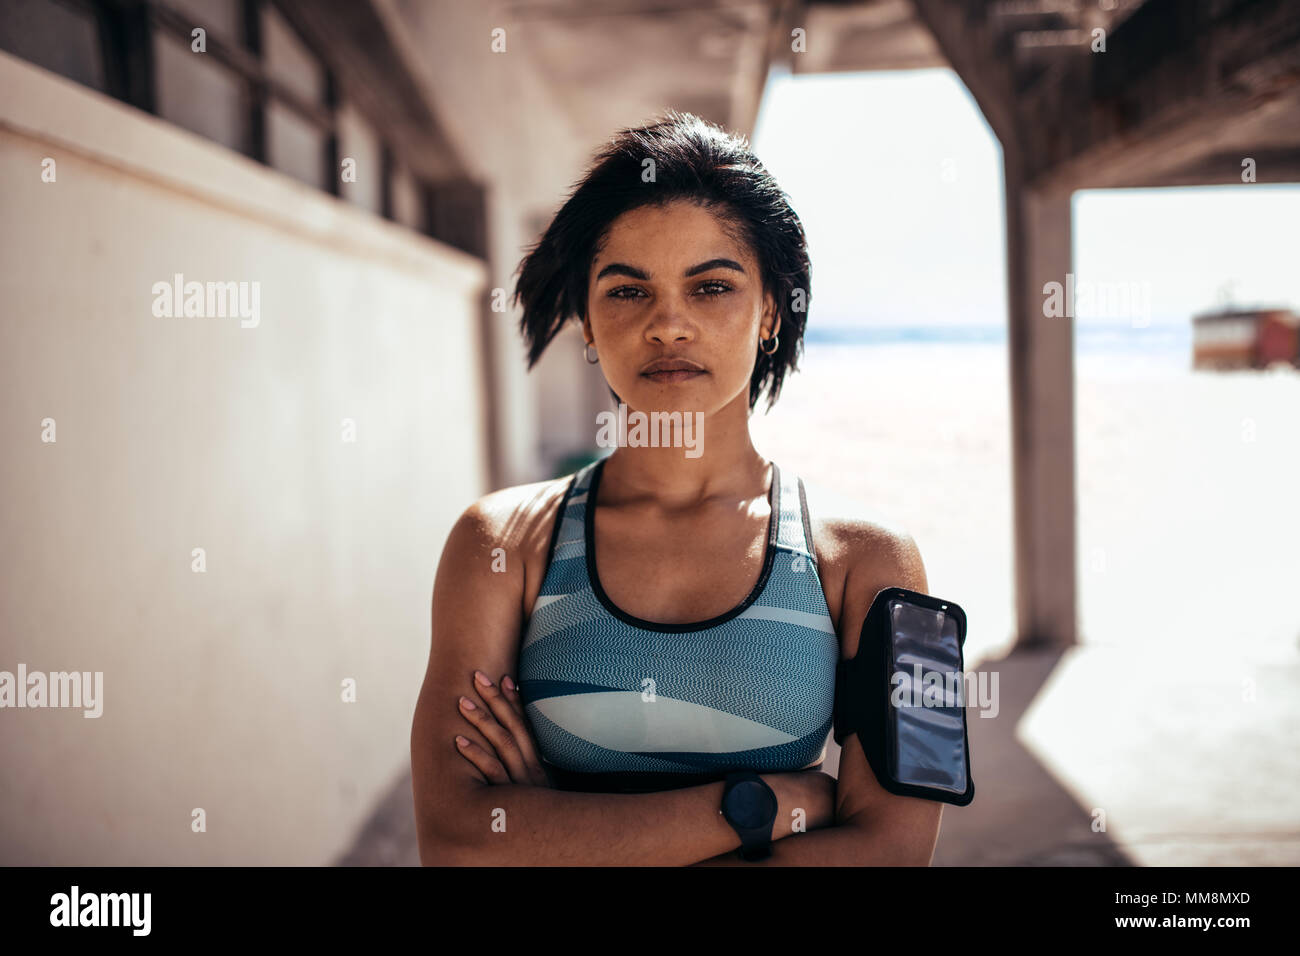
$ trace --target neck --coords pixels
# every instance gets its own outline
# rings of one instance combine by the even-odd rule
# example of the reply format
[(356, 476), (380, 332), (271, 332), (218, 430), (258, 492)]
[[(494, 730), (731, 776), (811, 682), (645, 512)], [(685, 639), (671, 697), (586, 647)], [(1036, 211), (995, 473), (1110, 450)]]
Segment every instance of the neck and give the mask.
[[(769, 463), (755, 448), (750, 437), (747, 393), (743, 393), (715, 413), (703, 415), (696, 438), (698, 454), (691, 458), (683, 447), (649, 447), (642, 445), (619, 445), (602, 467), (601, 494), (602, 503), (624, 498), (651, 498), (668, 508), (683, 507), (714, 497), (749, 498), (768, 493)], [(695, 412), (683, 412), (682, 417), (695, 417)]]

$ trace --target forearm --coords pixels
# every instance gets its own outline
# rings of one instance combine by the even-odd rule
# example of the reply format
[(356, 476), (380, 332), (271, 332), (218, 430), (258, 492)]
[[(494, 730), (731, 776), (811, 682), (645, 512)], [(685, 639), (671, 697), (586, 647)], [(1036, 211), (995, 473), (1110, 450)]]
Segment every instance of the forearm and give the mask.
[[(453, 865), (590, 865), (685, 866), (738, 849), (741, 839), (718, 812), (725, 783), (719, 781), (699, 786), (641, 794), (587, 793), (521, 785), (477, 785), (457, 807), (454, 832), (429, 824), (428, 850), (421, 859)], [(785, 787), (771, 776), (764, 777), (777, 793), (783, 815), (788, 819), (791, 808)]]
[(732, 851), (691, 865), (703, 866), (929, 866), (931, 854), (909, 842), (898, 839), (883, 827), (858, 818), (847, 820), (830, 827), (795, 834), (793, 838), (772, 844), (772, 855), (761, 861), (747, 862)]

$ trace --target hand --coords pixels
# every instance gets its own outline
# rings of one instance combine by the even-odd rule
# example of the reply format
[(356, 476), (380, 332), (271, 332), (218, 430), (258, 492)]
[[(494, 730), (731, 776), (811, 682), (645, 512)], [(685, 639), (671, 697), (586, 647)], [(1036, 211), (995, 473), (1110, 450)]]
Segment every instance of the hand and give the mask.
[(481, 699), (468, 695), (458, 700), (460, 714), (477, 729), (490, 744), (487, 749), (464, 735), (465, 744), (456, 742), (457, 751), (481, 772), (490, 784), (516, 783), (551, 788), (552, 783), (542, 766), (525, 717), (517, 685), (508, 690), (495, 683), (482, 684), (477, 678), (481, 673), (476, 671), (471, 685)]

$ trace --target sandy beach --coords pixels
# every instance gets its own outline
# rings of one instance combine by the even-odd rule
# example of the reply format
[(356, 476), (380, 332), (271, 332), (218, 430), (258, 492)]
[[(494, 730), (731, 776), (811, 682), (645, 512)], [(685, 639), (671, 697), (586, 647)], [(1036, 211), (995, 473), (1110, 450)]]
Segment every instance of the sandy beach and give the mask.
[[(1076, 385), (1080, 608), (1083, 641), (1155, 647), (1170, 644), (1204, 653), (1223, 646), (1294, 656), (1300, 636), (1300, 607), (1290, 600), (1300, 581), (1300, 501), (1295, 491), (1300, 459), (1300, 372), (1193, 372), (1173, 358), (1102, 352), (1079, 355)], [(1012, 629), (1012, 503), (1006, 352), (1002, 345), (811, 345), (771, 414), (754, 413), (751, 432), (760, 451), (804, 476), (860, 500), (867, 512), (906, 527), (921, 548), (932, 590), (962, 603), (971, 615), (968, 656), (995, 653), (1006, 645)]]

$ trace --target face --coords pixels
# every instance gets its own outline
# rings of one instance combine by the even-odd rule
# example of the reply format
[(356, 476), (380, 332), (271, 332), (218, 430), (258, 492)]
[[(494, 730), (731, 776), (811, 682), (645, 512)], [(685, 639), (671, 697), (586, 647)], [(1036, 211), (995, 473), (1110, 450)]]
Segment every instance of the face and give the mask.
[[(773, 298), (764, 293), (758, 260), (749, 246), (730, 237), (715, 214), (693, 202), (677, 201), (662, 207), (642, 207), (625, 213), (611, 224), (606, 241), (589, 270), (587, 315), (583, 323), (584, 337), (594, 347), (608, 384), (631, 409), (646, 411), (700, 411), (709, 415), (738, 401), (747, 413), (750, 381), (760, 341), (780, 332)], [(680, 370), (655, 372), (652, 364), (665, 359)]]

